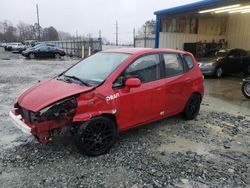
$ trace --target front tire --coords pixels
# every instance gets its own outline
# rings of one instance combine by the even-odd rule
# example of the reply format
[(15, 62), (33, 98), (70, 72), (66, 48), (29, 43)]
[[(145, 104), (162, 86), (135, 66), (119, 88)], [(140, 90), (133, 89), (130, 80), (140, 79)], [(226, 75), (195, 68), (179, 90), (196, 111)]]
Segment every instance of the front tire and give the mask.
[(109, 118), (100, 116), (101, 117), (96, 117), (84, 123), (79, 128), (75, 136), (76, 144), (77, 148), (83, 153), (88, 156), (96, 156), (101, 155), (107, 153), (110, 149), (115, 143), (117, 139), (118, 135), (118, 130), (116, 124), (110, 119)]
[(192, 94), (187, 103), (183, 112), (182, 113), (183, 118), (187, 120), (191, 120), (195, 118), (196, 118), (199, 113), (200, 109), (201, 99), (200, 95), (195, 93), (196, 94)]
[(243, 95), (247, 98), (250, 99), (250, 81), (246, 82), (245, 81), (242, 85), (242, 89), (241, 87)]
[(30, 53), (29, 56), (30, 59), (34, 59), (35, 58), (35, 54), (34, 53)]
[(217, 67), (219, 68), (216, 68), (215, 75), (216, 78), (221, 78), (223, 74), (223, 69), (221, 67)]

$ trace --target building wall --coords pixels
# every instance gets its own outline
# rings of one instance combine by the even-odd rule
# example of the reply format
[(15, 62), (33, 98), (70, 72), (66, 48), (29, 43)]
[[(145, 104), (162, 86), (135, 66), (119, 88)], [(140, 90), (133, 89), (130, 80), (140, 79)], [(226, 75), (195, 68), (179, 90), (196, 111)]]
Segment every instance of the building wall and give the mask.
[[(195, 19), (193, 19), (189, 17), (184, 18), (180, 17), (176, 18), (167, 18), (163, 17), (161, 24), (161, 30), (160, 34), (159, 47), (168, 48), (179, 49), (183, 49), (184, 43), (204, 42), (204, 41), (209, 42), (216, 41), (214, 42), (219, 42), (220, 39), (227, 39), (226, 34), (227, 20), (228, 18), (224, 16), (218, 17), (213, 16), (210, 16), (206, 17), (200, 17), (198, 21), (197, 30), (195, 33)], [(176, 25), (177, 21), (175, 20), (181, 20), (184, 22), (180, 22), (185, 26), (181, 27), (177, 27)], [(178, 31), (184, 31), (182, 32), (176, 32)]]
[(216, 16), (212, 17), (214, 16), (210, 17), (201, 17), (199, 20), (198, 34), (215, 35), (225, 35), (226, 33), (227, 23), (228, 21), (227, 17), (223, 16)]
[(248, 14), (233, 14), (229, 16), (227, 30), (227, 37), (229, 48), (240, 48), (248, 50), (250, 50), (250, 13)]
[(183, 50), (184, 43), (190, 43), (202, 41), (212, 42), (214, 39), (216, 43), (217, 42), (221, 39), (226, 39), (226, 36), (212, 35), (194, 34), (178, 33), (160, 32), (160, 36), (159, 45), (160, 48), (167, 48), (178, 49)]

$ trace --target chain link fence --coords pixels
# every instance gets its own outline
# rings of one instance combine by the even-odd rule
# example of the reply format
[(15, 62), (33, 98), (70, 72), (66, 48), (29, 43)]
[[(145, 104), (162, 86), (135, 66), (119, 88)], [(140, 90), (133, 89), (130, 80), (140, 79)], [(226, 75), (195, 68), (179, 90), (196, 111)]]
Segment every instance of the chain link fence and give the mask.
[(90, 38), (92, 39), (82, 39), (59, 41), (46, 41), (47, 44), (53, 44), (58, 46), (63, 49), (68, 56), (73, 56), (82, 58), (82, 57), (84, 58), (88, 57), (89, 53), (92, 54), (102, 50), (102, 38), (94, 39)]
[(155, 38), (150, 36), (146, 36), (148, 37), (135, 37), (134, 40), (134, 47), (139, 48), (154, 48), (155, 42)]

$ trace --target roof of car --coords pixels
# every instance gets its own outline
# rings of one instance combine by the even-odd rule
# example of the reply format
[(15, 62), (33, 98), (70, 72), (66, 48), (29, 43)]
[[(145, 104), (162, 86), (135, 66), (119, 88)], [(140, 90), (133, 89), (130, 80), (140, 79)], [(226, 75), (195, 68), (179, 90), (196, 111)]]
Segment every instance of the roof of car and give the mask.
[(178, 50), (163, 48), (115, 48), (117, 49), (112, 49), (104, 50), (104, 52), (112, 52), (121, 53), (125, 53), (134, 54), (141, 53), (145, 52), (143, 53), (159, 52), (169, 52), (182, 53), (186, 53), (183, 51)]

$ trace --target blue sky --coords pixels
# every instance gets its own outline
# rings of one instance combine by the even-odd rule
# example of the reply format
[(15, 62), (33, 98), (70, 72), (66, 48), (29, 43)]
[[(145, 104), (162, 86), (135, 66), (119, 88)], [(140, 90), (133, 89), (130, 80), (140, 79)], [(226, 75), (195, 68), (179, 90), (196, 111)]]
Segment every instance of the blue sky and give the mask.
[(123, 43), (132, 42), (133, 32), (133, 28), (138, 29), (147, 20), (156, 18), (153, 14), (154, 11), (194, 2), (198, 0), (181, 0), (177, 1), (169, 0), (0, 0), (0, 21), (8, 20), (15, 24), (21, 21), (28, 23), (36, 23), (36, 8), (35, 10), (36, 3), (38, 3), (40, 12), (40, 23), (43, 28), (51, 25), (58, 29), (74, 34), (77, 32), (82, 35), (86, 35), (90, 33), (94, 36), (98, 36), (98, 31), (102, 30), (102, 35), (112, 42), (115, 42), (115, 23), (118, 19), (119, 29), (119, 41)]

